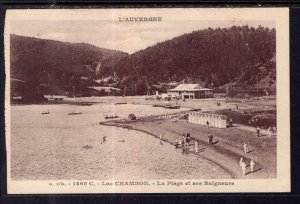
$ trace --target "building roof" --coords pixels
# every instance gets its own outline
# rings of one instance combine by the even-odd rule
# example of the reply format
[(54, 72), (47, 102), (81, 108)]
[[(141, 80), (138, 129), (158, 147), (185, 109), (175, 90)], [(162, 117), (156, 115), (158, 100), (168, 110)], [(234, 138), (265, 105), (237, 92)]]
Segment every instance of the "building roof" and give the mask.
[(199, 84), (179, 84), (178, 86), (173, 89), (176, 90), (182, 90), (193, 89), (197, 89), (201, 88)]
[(198, 84), (179, 84), (178, 86), (173, 89), (170, 89), (170, 91), (192, 91), (207, 90), (214, 90), (212, 89), (204, 88), (202, 87)]

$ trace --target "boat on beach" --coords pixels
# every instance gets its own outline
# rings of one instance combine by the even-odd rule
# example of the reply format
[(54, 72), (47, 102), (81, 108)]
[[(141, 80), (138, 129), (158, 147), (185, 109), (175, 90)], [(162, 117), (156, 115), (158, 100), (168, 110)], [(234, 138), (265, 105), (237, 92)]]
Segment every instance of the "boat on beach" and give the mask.
[(178, 105), (166, 105), (162, 107), (165, 107), (163, 108), (174, 109), (180, 109), (180, 106)]
[(161, 107), (171, 109), (180, 109), (180, 106), (178, 105), (164, 104), (153, 104), (152, 107)]
[(156, 107), (163, 107), (163, 105), (159, 104), (154, 104), (151, 106)]

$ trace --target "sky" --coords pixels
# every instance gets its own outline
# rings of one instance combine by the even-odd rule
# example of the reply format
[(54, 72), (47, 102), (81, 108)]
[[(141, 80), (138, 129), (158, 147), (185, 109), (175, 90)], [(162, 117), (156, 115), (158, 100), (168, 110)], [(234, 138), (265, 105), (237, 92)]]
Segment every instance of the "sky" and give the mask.
[(247, 25), (250, 27), (257, 27), (260, 25), (264, 27), (274, 28), (275, 24), (274, 21), (217, 21), (192, 20), (164, 20), (160, 22), (123, 22), (107, 20), (12, 20), (10, 26), (10, 33), (25, 36), (27, 36), (73, 43), (85, 42), (96, 46), (109, 49), (118, 50), (131, 54), (139, 50), (144, 49), (157, 43), (165, 41), (184, 34), (210, 27), (212, 28), (221, 27), (221, 28), (230, 27), (234, 25), (239, 26)]

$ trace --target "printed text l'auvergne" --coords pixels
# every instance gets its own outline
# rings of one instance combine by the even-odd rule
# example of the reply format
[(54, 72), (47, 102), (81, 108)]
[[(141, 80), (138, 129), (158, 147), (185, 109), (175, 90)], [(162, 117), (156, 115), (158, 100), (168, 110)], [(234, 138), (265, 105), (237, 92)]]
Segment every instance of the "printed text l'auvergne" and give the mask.
[(118, 18), (119, 22), (157, 22), (162, 21), (162, 17), (120, 17)]

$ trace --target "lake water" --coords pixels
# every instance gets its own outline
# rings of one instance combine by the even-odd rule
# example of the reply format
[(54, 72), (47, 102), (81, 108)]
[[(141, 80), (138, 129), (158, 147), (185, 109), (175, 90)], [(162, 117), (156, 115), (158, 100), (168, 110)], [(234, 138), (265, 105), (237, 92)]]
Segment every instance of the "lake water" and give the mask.
[[(203, 159), (192, 154), (182, 154), (182, 151), (167, 143), (160, 144), (159, 140), (147, 134), (127, 129), (96, 125), (95, 124), (104, 120), (104, 115), (113, 115), (117, 114), (121, 117), (127, 117), (129, 113), (134, 113), (137, 117), (167, 113), (174, 113), (183, 109), (173, 110), (153, 107), (145, 105), (135, 105), (127, 104), (123, 105), (101, 104), (97, 104), (90, 106), (65, 105), (35, 105), (11, 106), (11, 171), (12, 179), (18, 180), (55, 179), (95, 179), (99, 180), (110, 179), (195, 179), (228, 178), (230, 177), (223, 169)], [(74, 111), (79, 111), (84, 114), (70, 116), (68, 113)], [(42, 115), (41, 111), (50, 111), (50, 115)], [(104, 136), (108, 136), (106, 142), (101, 141)]]

